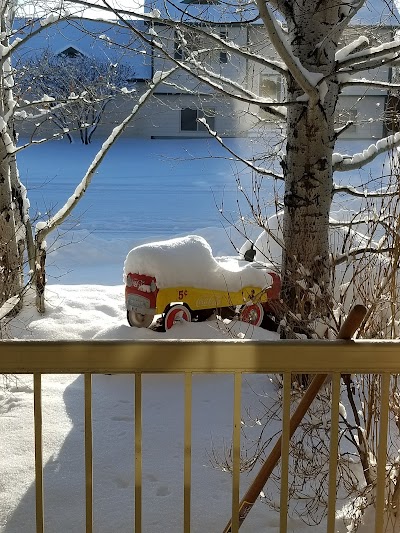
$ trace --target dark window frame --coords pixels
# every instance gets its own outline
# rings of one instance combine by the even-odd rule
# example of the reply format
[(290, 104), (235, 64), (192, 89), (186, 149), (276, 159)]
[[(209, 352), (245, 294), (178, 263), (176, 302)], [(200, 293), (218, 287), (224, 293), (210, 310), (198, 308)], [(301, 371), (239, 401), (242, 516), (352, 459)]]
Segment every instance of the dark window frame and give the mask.
[[(219, 54), (219, 62), (222, 64), (227, 64), (228, 62), (228, 55), (227, 51), (222, 50)], [(227, 40), (228, 36), (228, 31), (226, 30), (221, 30), (220, 32), (220, 36), (221, 40)]]
[(211, 108), (200, 109), (192, 108), (182, 108), (180, 111), (180, 132), (196, 132), (207, 131), (207, 129), (198, 119), (202, 118), (206, 119), (207, 123), (211, 130), (215, 130), (215, 109)]

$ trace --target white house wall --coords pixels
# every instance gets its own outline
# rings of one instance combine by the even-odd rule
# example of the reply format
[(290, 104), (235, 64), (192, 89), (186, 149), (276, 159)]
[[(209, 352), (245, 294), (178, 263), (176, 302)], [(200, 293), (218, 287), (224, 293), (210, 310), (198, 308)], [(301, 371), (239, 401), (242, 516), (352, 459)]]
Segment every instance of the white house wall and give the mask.
[[(140, 137), (144, 138), (169, 137), (180, 137), (201, 138), (208, 137), (209, 133), (203, 129), (196, 131), (181, 131), (180, 110), (185, 108), (200, 109), (215, 109), (215, 128), (222, 136), (246, 136), (253, 125), (244, 109), (233, 100), (222, 97), (211, 96), (173, 95), (159, 93), (154, 95), (153, 99), (142, 107), (128, 126), (122, 136), (127, 137)], [(146, 84), (141, 84), (134, 98), (124, 97), (119, 97), (108, 104), (101, 121), (94, 134), (94, 138), (104, 138), (129, 114), (146, 88)], [(36, 126), (39, 122), (37, 118), (16, 120), (16, 128), (21, 138), (27, 139), (35, 131), (34, 138), (38, 139), (46, 137), (50, 138), (61, 133), (60, 129), (51, 121), (41, 119), (41, 127)], [(70, 131), (71, 136), (79, 142), (79, 131)]]
[[(210, 52), (204, 53), (200, 60), (207, 65), (214, 72), (219, 76), (235, 80), (239, 84), (245, 83), (246, 77), (246, 62), (242, 57), (235, 55), (229, 55), (227, 63), (220, 63), (220, 51), (216, 49), (215, 44), (202, 35), (200, 35), (201, 43), (201, 47), (209, 48)], [(167, 84), (159, 88), (158, 92), (170, 93), (171, 89), (169, 84), (174, 83), (183, 88), (180, 92), (184, 92), (183, 87), (188, 91), (193, 90), (204, 93), (210, 92), (214, 92), (206, 83), (202, 83), (188, 72), (182, 69), (179, 73), (170, 77)], [(233, 26), (219, 25), (212, 28), (212, 31), (218, 35), (223, 31), (227, 33), (227, 40), (234, 42), (241, 46), (245, 46), (247, 42), (248, 27), (244, 26)], [(155, 38), (163, 43), (167, 53), (174, 58), (174, 30), (168, 27), (156, 25), (153, 30), (158, 34)], [(173, 62), (168, 60), (165, 56), (156, 51), (154, 55), (153, 64), (154, 72), (166, 70), (172, 66)]]
[(341, 138), (348, 139), (353, 139), (357, 138), (361, 139), (380, 138), (384, 135), (383, 114), (384, 113), (386, 100), (384, 96), (368, 95), (358, 96), (360, 95), (342, 95), (339, 100), (337, 107), (336, 117), (336, 127), (343, 127), (349, 119), (348, 110), (354, 110), (356, 115), (353, 127), (349, 128)]

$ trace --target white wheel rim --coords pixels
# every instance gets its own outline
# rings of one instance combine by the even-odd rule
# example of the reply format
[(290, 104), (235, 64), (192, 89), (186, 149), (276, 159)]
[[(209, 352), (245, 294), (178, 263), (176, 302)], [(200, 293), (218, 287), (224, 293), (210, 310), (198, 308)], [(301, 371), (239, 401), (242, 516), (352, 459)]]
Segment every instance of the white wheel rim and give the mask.
[(259, 326), (262, 322), (264, 313), (261, 304), (253, 304), (247, 305), (242, 309), (241, 316), (241, 320), (254, 326)]
[(133, 311), (129, 311), (129, 315), (130, 323), (132, 324), (136, 327), (144, 327), (146, 328), (150, 326), (153, 320), (153, 316), (151, 315), (145, 314), (141, 314)]
[(171, 329), (173, 325), (184, 320), (190, 323), (191, 317), (189, 310), (185, 306), (179, 305), (175, 305), (170, 308), (167, 312), (165, 316), (165, 329), (167, 330)]

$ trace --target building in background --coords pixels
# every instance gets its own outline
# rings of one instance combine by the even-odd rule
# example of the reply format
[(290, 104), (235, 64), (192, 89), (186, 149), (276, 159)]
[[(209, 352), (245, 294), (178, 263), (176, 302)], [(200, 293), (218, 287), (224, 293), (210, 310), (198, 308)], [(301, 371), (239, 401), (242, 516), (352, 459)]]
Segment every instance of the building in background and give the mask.
[[(158, 47), (150, 46), (149, 42), (160, 43), (169, 56), (179, 61), (191, 54), (197, 54), (197, 59), (213, 73), (214, 79), (223, 86), (223, 78), (228, 78), (258, 95), (280, 101), (285, 97), (285, 82), (279, 74), (251, 60), (251, 54), (259, 54), (272, 59), (277, 59), (274, 49), (265, 39), (265, 32), (254, 10), (246, 4), (222, 8), (218, 1), (188, 0), (166, 5), (162, 0), (146, 0), (143, 11), (160, 13), (160, 20), (149, 22), (134, 20), (129, 23), (147, 38), (142, 39), (127, 27), (106, 22), (73, 20), (49, 27), (30, 40), (19, 51), (14, 65), (17, 69), (47, 49), (56, 55), (63, 54), (78, 62), (84, 56), (100, 61), (127, 65), (134, 73), (130, 82), (132, 87), (110, 99), (95, 135), (103, 137), (124, 118), (140, 98), (155, 73), (170, 68), (173, 63)], [(182, 68), (156, 89), (150, 104), (142, 109), (124, 134), (132, 137), (161, 138), (204, 137), (210, 135), (200, 119), (205, 119), (210, 129), (222, 136), (233, 137), (256, 135), (261, 130), (279, 126), (275, 117), (253, 104), (236, 100), (218, 92)], [(362, 85), (343, 89), (337, 109), (337, 124), (339, 128), (352, 121), (342, 137), (349, 138), (380, 138), (390, 129), (391, 115), (385, 115), (388, 101), (388, 92), (373, 88), (366, 90)], [(371, 44), (377, 45), (392, 40), (397, 28), (398, 14), (389, 11), (384, 0), (371, 0), (358, 13), (344, 35), (344, 45), (363, 34), (368, 36)], [(206, 35), (210, 32), (246, 50), (248, 55), (232, 54), (216, 46)], [(391, 81), (393, 73), (391, 68), (384, 66), (369, 73), (357, 73), (357, 78), (369, 77), (380, 81)], [(35, 117), (23, 116), (17, 123), (17, 129), (23, 135), (31, 133), (38, 123)], [(170, 19), (187, 21), (189, 28), (185, 31), (161, 22), (164, 16)], [(43, 121), (36, 134), (52, 134), (58, 129), (48, 121)], [(32, 31), (32, 27), (19, 20), (20, 32)], [(196, 26), (200, 27), (201, 33), (189, 30)], [(207, 25), (200, 21), (207, 17)]]

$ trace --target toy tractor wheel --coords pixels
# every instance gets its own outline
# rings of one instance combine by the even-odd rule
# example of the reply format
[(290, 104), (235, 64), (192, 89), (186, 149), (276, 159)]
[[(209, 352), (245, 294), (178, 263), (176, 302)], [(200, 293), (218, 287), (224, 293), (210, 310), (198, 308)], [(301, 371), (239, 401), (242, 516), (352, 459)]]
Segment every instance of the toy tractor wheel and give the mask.
[(240, 315), (240, 320), (247, 323), (251, 324), (254, 326), (260, 326), (263, 321), (264, 315), (264, 309), (260, 303), (254, 304), (249, 303), (245, 305), (241, 308)]
[(138, 313), (132, 310), (128, 310), (127, 313), (127, 318), (128, 322), (131, 327), (137, 327), (142, 328), (140, 327), (148, 328), (151, 324), (153, 320), (153, 315), (148, 314), (144, 314)]
[(188, 307), (182, 304), (174, 304), (176, 305), (167, 306), (164, 316), (164, 327), (166, 332), (173, 327), (173, 325), (183, 321), (191, 322), (191, 313)]

